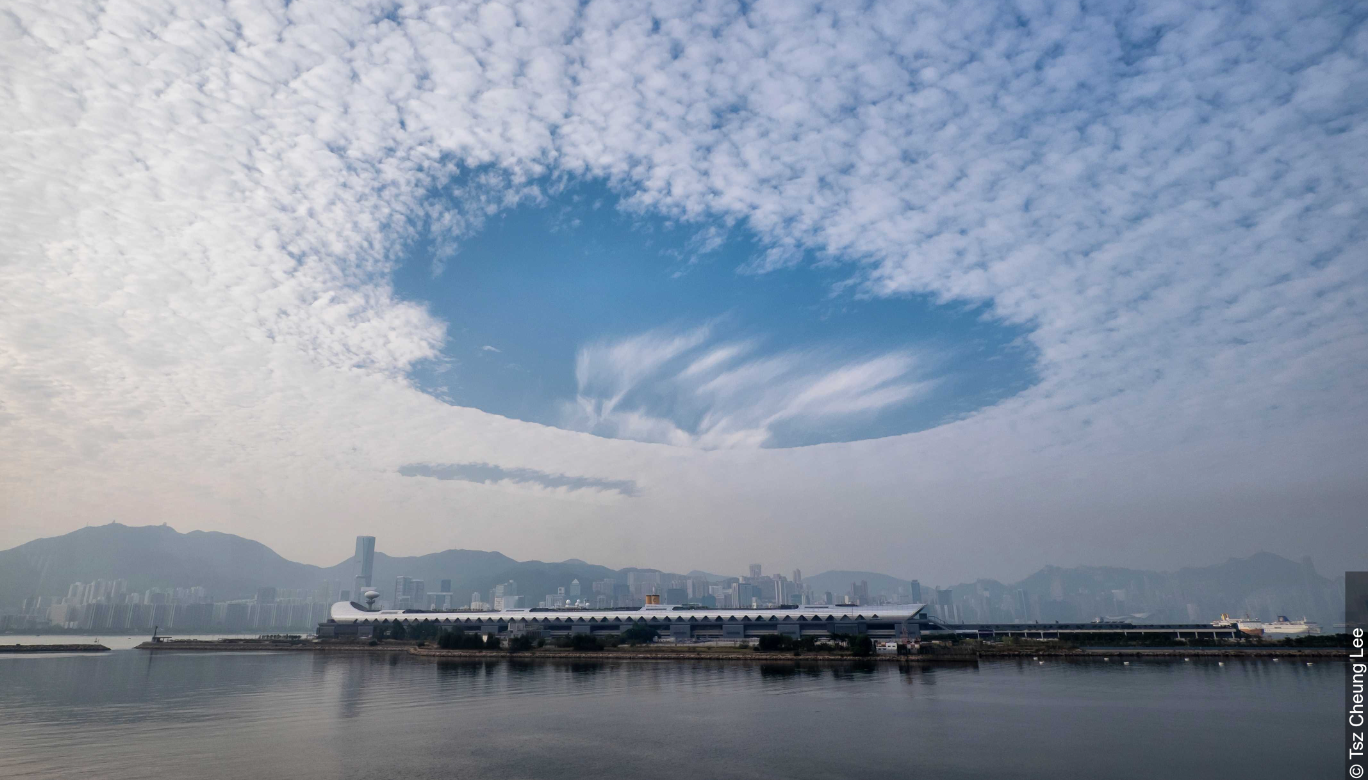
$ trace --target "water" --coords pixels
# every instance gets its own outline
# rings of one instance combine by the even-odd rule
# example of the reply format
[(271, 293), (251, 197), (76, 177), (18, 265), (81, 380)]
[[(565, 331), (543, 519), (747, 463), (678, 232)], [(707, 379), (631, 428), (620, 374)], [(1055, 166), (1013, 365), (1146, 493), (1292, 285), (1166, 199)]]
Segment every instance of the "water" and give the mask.
[(966, 777), (1334, 777), (1341, 775), (1342, 665), (1335, 661), (1194, 661), (987, 662), (979, 665), (900, 669), (892, 665), (817, 667), (672, 663), (429, 662), (393, 656), (231, 652), (213, 653), (120, 650), (104, 654), (0, 659), (0, 776), (61, 777)]

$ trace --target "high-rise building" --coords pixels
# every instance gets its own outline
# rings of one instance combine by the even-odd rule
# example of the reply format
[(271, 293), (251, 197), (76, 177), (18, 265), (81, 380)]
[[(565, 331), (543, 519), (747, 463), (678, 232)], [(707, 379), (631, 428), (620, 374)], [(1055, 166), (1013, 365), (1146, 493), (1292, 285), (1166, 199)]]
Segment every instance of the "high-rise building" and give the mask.
[(936, 615), (946, 621), (956, 622), (958, 618), (956, 607), (954, 603), (954, 595), (951, 589), (940, 589), (934, 588), (936, 599)]
[(427, 599), (426, 582), (420, 579), (414, 579), (411, 584), (409, 591), (411, 598), (411, 607), (423, 609), (427, 609), (430, 604)]
[(452, 589), (452, 583), (451, 579), (440, 579), (440, 592), (450, 593)]
[(398, 609), (412, 607), (413, 580), (406, 576), (398, 576), (395, 581), (392, 607)]
[(363, 580), (362, 585), (369, 587), (373, 585), (373, 576), (375, 541), (375, 536), (357, 536), (356, 541), (356, 548), (353, 562), (356, 575)]
[(734, 606), (742, 608), (750, 607), (757, 596), (756, 587), (747, 583), (734, 583), (732, 586), (732, 601)]
[(787, 591), (787, 581), (783, 576), (777, 573), (772, 576), (773, 600), (773, 604), (778, 605), (786, 603)]
[(749, 571), (750, 577), (755, 579), (762, 577), (762, 564), (750, 564)]
[(355, 574), (352, 591), (352, 599), (359, 602), (364, 598), (365, 593), (374, 587), (373, 574), (375, 541), (375, 537), (369, 536), (357, 536), (356, 541), (356, 549), (352, 562)]
[(911, 581), (911, 599), (912, 603), (922, 603), (922, 590), (919, 581), (915, 579)]
[(803, 582), (802, 574), (800, 569), (797, 568), (793, 570), (792, 577), (793, 583), (797, 586), (802, 586)]
[(581, 592), (581, 587), (578, 579), (572, 579), (568, 593), (568, 595), (573, 602), (579, 599)]
[(851, 592), (852, 604), (863, 605), (870, 604), (868, 581), (863, 580), (858, 583), (853, 581)]

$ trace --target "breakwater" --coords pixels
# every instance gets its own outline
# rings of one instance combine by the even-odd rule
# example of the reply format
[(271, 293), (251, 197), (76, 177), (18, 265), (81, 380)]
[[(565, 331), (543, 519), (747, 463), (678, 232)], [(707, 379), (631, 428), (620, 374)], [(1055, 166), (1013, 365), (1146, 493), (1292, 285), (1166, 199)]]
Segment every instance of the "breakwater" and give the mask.
[(0, 645), (0, 653), (20, 654), (27, 653), (71, 653), (104, 652), (109, 651), (109, 648), (101, 644), (14, 644), (10, 645)]
[(135, 650), (162, 651), (206, 651), (223, 652), (227, 651), (278, 652), (353, 653), (403, 653), (414, 646), (381, 644), (376, 646), (352, 643), (323, 643), (310, 641), (296, 642), (246, 641), (234, 640), (200, 640), (182, 641), (145, 642), (135, 646)]

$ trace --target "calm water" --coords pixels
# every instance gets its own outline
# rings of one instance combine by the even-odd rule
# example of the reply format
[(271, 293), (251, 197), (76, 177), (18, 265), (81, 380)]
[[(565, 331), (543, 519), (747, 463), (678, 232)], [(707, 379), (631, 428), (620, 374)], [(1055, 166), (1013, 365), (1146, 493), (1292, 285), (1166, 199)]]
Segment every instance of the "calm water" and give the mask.
[(290, 653), (154, 653), (120, 650), (96, 656), (0, 657), (0, 776), (199, 777), (784, 777), (1339, 777), (1343, 668), (1336, 662), (1251, 661), (1203, 662), (992, 662), (973, 667), (898, 668), (893, 666), (810, 668), (663, 663), (430, 663), (401, 658)]

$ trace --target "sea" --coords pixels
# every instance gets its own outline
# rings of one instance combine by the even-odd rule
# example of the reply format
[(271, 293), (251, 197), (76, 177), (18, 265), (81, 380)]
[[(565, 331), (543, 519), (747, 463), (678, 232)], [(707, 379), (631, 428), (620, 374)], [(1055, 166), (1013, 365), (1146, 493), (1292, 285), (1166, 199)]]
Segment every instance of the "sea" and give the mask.
[[(398, 655), (291, 652), (146, 652), (130, 647), (145, 638), (100, 637), (109, 654), (0, 655), (0, 778), (282, 778), (714, 778), (1333, 778), (1342, 773), (1343, 661), (1288, 658), (1064, 661), (1045, 658), (944, 665), (643, 662), (431, 661)], [(39, 639), (0, 637), (0, 642), (88, 642), (88, 638), (50, 636)]]

